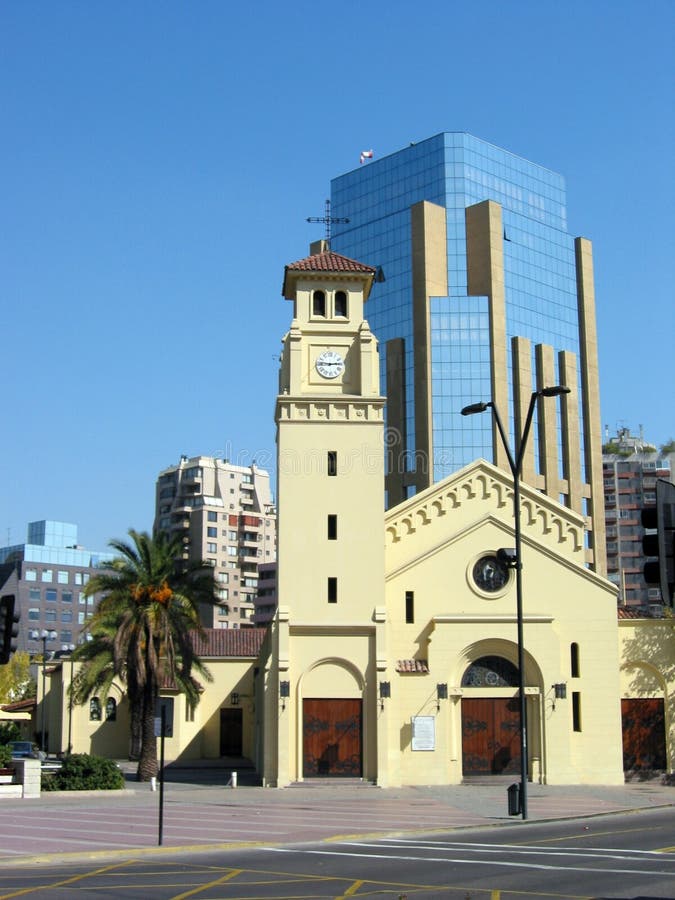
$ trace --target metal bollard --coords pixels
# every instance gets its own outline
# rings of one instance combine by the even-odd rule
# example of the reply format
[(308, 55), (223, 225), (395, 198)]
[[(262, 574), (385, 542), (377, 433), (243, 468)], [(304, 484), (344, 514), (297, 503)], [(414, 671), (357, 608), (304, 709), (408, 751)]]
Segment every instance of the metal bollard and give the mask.
[(237, 787), (237, 773), (238, 772), (234, 771), (231, 774), (230, 785), (233, 789)]
[(520, 785), (515, 783), (508, 787), (507, 791), (508, 805), (508, 814), (511, 816), (518, 816), (521, 812)]
[(150, 788), (153, 793), (157, 790), (157, 781), (156, 777), (151, 777), (150, 782)]

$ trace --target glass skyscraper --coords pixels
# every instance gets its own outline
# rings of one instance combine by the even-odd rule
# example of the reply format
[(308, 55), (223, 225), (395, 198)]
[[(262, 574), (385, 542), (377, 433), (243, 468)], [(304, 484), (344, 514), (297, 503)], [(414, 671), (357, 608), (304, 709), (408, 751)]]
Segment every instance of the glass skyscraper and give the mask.
[(565, 179), (551, 171), (465, 133), (442, 133), (332, 179), (331, 214), (336, 221), (330, 246), (337, 252), (380, 268), (367, 308), (368, 321), (381, 345), (382, 389), (388, 398), (388, 504), (393, 505), (480, 457), (504, 466), (505, 458), (490, 415), (460, 417), (463, 405), (493, 399), (510, 430), (512, 447), (516, 446), (532, 391), (548, 385), (568, 384), (571, 394), (539, 405), (523, 473), (525, 480), (585, 516), (589, 535), (588, 564), (604, 572), (604, 524), (592, 515), (594, 491), (602, 499), (600, 421), (591, 244), (567, 232)]

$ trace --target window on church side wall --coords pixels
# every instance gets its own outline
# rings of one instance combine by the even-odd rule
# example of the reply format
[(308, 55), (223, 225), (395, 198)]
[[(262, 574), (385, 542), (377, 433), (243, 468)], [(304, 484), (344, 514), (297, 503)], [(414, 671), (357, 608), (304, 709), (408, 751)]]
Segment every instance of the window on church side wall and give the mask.
[(340, 290), (335, 293), (334, 308), (336, 317), (347, 317), (347, 296), (345, 292)]
[(327, 595), (328, 603), (337, 603), (337, 577), (328, 577), (327, 584)]
[(337, 476), (337, 451), (328, 451), (327, 456), (327, 474), (330, 476)]
[(115, 698), (109, 697), (106, 701), (106, 721), (116, 721), (117, 704)]
[(90, 720), (95, 721), (100, 721), (101, 717), (101, 703), (99, 697), (94, 697), (90, 699)]
[(579, 651), (579, 645), (575, 642), (570, 645), (571, 667), (571, 677), (580, 677)]
[(315, 316), (325, 317), (326, 313), (326, 300), (325, 293), (320, 290), (314, 290), (312, 298), (312, 315)]
[(405, 622), (409, 624), (414, 622), (414, 591), (405, 591)]
[(580, 692), (574, 691), (572, 694), (572, 707), (573, 729), (576, 732), (582, 732), (581, 713), (581, 709)]
[(337, 514), (328, 514), (327, 521), (327, 536), (328, 540), (337, 540)]

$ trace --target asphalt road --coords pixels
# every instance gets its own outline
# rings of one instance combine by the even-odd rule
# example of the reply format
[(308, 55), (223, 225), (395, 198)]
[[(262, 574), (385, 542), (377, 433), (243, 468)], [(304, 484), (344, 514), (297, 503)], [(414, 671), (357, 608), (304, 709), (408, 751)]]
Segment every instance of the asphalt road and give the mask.
[(0, 868), (0, 900), (26, 896), (34, 900), (63, 900), (123, 897), (127, 900), (305, 900), (369, 897), (414, 900), (445, 897), (460, 900), (515, 900), (605, 898), (675, 899), (675, 817), (672, 809), (657, 809), (575, 820), (521, 824), (518, 828), (491, 827), (432, 834), (397, 834), (371, 839), (365, 837), (279, 846), (157, 853), (127, 852), (114, 859), (60, 863), (55, 857), (14, 866), (7, 862)]

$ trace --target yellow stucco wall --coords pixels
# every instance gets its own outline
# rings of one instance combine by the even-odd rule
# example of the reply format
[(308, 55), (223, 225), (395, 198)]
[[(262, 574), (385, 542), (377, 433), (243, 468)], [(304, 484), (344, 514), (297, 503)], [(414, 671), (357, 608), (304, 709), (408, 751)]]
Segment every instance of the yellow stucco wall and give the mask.
[[(222, 708), (232, 707), (232, 692), (239, 694), (238, 708), (242, 709), (242, 755), (253, 760), (255, 752), (255, 722), (254, 667), (251, 659), (208, 659), (207, 665), (213, 677), (213, 682), (203, 682), (204, 690), (193, 713), (188, 711), (184, 696), (173, 692), (163, 692), (162, 696), (174, 697), (173, 736), (165, 738), (165, 759), (167, 763), (178, 760), (216, 759), (220, 757), (221, 722), (220, 713)], [(61, 665), (53, 666), (47, 680), (47, 715), (50, 753), (66, 753), (70, 742), (73, 753), (90, 753), (110, 758), (126, 759), (129, 751), (129, 724), (128, 705), (122, 686), (115, 683), (109, 695), (117, 700), (116, 721), (105, 721), (105, 702), (101, 699), (102, 712), (101, 721), (91, 720), (89, 702), (81, 706), (69, 704), (67, 692), (71, 676), (71, 663), (66, 661)], [(35, 720), (35, 732), (41, 731), (41, 681), (39, 681), (38, 705)], [(80, 664), (74, 663), (72, 671), (76, 677)]]
[(619, 619), (619, 644), (621, 691), (621, 698), (646, 698), (663, 700), (665, 723), (667, 768), (670, 773), (675, 772), (675, 619), (672, 615), (662, 619)]
[[(470, 663), (489, 654), (517, 662), (516, 597), (513, 574), (503, 590), (492, 595), (477, 589), (471, 575), (474, 563), (482, 556), (513, 545), (512, 495), (508, 476), (494, 467), (480, 461), (387, 514), (386, 520), (387, 675), (392, 684), (386, 740), (400, 752), (390, 755), (390, 784), (460, 782), (462, 777), (461, 697), (485, 696), (486, 690), (461, 687), (462, 677)], [(622, 779), (615, 587), (585, 569), (581, 519), (544, 496), (523, 488), (523, 634), (531, 778), (549, 783), (620, 783)], [(420, 752), (411, 750), (411, 716), (432, 714), (436, 719), (436, 750)], [(396, 660), (415, 659), (428, 661), (429, 675), (396, 673)], [(405, 623), (405, 592), (414, 592), (415, 622)], [(578, 678), (571, 677), (571, 643), (577, 643), (581, 666)], [(574, 731), (571, 710), (573, 693), (579, 693), (580, 729)], [(436, 683), (448, 683), (449, 700), (436, 703)], [(553, 684), (566, 683), (568, 699), (555, 701)], [(517, 689), (498, 688), (490, 696), (517, 696)]]

